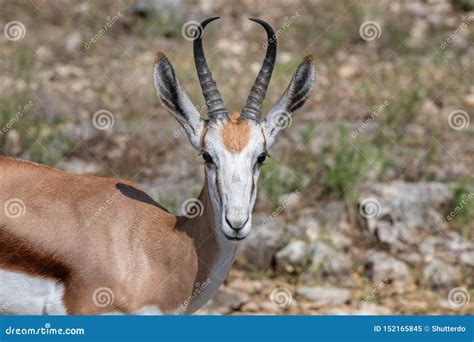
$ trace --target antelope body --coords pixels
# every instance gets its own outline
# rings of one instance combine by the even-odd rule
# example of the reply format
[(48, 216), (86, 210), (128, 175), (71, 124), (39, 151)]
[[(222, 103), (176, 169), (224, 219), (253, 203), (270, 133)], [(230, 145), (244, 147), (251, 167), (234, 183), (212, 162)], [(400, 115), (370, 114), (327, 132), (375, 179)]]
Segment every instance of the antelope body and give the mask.
[(208, 120), (202, 119), (177, 80), (172, 66), (164, 54), (158, 53), (154, 69), (154, 83), (162, 103), (184, 128), (193, 147), (202, 153), (205, 163), (205, 183), (199, 197), (202, 213), (190, 217), (172, 215), (131, 182), (121, 180), (71, 174), (42, 165), (0, 156), (0, 244), (0, 314), (152, 314), (161, 313), (188, 314), (194, 312), (207, 302), (226, 278), (239, 244), (251, 230), (251, 214), (256, 198), (256, 185), (261, 165), (282, 126), (278, 123), (282, 115), (291, 116), (308, 99), (314, 84), (314, 65), (311, 57), (306, 57), (298, 68), (288, 88), (263, 121), (260, 112), (276, 58), (276, 37), (268, 24), (258, 19), (251, 19), (263, 26), (267, 33), (268, 46), (263, 65), (241, 113), (230, 113), (226, 110), (206, 62), (202, 46), (202, 30), (216, 17), (202, 22), (194, 41), (194, 57), (199, 78), (208, 109)]

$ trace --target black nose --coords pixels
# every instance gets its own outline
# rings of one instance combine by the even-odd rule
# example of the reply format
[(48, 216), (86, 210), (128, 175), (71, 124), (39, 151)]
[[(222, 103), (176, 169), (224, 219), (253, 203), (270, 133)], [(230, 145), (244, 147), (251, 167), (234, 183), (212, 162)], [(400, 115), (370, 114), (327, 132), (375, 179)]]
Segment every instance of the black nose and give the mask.
[(242, 221), (238, 222), (238, 225), (236, 224), (233, 225), (228, 219), (226, 215), (225, 219), (229, 227), (236, 231), (240, 231), (246, 224), (248, 220), (248, 216), (247, 218), (244, 222)]

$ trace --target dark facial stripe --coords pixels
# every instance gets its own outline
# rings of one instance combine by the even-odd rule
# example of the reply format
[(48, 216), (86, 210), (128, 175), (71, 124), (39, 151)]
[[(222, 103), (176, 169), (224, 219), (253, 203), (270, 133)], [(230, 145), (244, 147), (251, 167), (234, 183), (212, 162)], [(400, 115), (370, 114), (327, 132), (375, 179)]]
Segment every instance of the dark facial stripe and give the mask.
[(222, 205), (221, 189), (220, 188), (219, 182), (220, 184), (219, 179), (219, 175), (216, 169), (216, 178), (215, 183), (218, 200), (219, 200)]
[(264, 143), (264, 151), (267, 152), (267, 143), (266, 138), (264, 132), (263, 126), (261, 124), (259, 125), (261, 133), (263, 137)]
[(205, 148), (204, 144), (205, 140), (205, 137), (207, 133), (208, 129), (208, 121), (204, 121), (203, 134), (202, 132), (201, 139), (201, 149), (204, 150)]

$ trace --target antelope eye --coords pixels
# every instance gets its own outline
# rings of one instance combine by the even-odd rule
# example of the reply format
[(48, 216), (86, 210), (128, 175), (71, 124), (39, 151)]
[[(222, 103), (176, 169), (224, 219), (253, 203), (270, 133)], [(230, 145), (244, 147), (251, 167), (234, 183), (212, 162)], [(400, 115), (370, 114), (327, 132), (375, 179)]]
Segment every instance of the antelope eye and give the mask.
[(213, 164), (213, 160), (211, 156), (208, 152), (204, 152), (202, 155), (202, 156), (204, 160), (207, 164)]
[(257, 162), (261, 164), (266, 160), (267, 154), (264, 152), (260, 154), (257, 159)]

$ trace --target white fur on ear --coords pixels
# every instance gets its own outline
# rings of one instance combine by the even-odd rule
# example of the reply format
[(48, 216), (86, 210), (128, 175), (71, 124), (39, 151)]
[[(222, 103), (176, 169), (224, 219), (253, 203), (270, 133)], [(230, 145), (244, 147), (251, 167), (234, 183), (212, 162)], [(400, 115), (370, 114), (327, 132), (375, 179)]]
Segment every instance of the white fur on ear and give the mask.
[(279, 132), (290, 125), (293, 116), (296, 111), (302, 107), (311, 94), (315, 83), (315, 67), (313, 57), (310, 55), (305, 57), (296, 70), (288, 87), (282, 96), (272, 108), (269, 112), (264, 122), (264, 125), (267, 136), (267, 146), (271, 147), (274, 143)]
[(198, 111), (189, 99), (184, 90), (182, 90), (176, 76), (173, 68), (166, 56), (162, 53), (158, 51), (156, 58), (154, 68), (154, 82), (159, 98), (164, 106), (177, 120), (185, 130), (193, 147), (199, 151), (201, 150), (201, 137), (204, 127), (204, 121), (201, 117)]

